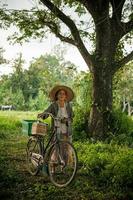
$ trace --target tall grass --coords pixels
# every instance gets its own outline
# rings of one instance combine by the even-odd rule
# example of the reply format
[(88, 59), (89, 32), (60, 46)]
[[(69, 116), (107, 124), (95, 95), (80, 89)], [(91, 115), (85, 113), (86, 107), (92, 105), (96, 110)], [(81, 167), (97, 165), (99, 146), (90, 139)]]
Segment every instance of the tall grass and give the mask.
[[(0, 139), (9, 137), (13, 135), (14, 134), (22, 134), (22, 124), (23, 120), (29, 120), (27, 119), (33, 120), (37, 120), (37, 116), (38, 112), (36, 111), (37, 112), (27, 111), (0, 111)], [(50, 119), (48, 119), (44, 120), (48, 123), (50, 123)]]
[(26, 112), (10, 111), (0, 111), (0, 139), (9, 137), (13, 134), (18, 134), (22, 133), (22, 120), (27, 119), (36, 119), (37, 113), (35, 112)]

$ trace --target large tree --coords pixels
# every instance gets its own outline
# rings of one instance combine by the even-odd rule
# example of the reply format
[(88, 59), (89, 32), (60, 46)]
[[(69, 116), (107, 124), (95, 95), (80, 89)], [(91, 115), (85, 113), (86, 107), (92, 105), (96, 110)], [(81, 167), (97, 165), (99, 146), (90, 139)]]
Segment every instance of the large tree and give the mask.
[[(36, 37), (43, 36), (48, 31), (43, 27), (48, 27), (50, 31), (54, 33), (61, 41), (66, 42), (75, 46), (79, 51), (88, 66), (93, 77), (93, 95), (92, 93), (93, 102), (91, 110), (89, 119), (90, 117), (90, 130), (93, 136), (97, 138), (103, 138), (106, 134), (108, 130), (108, 123), (109, 115), (112, 109), (112, 80), (114, 75), (118, 69), (122, 67), (133, 58), (133, 52), (131, 52), (127, 55), (118, 60), (116, 55), (122, 38), (129, 35), (132, 31), (133, 25), (132, 9), (132, 2), (127, 0), (61, 0), (40, 0), (42, 4), (40, 10), (36, 11), (32, 9), (32, 13), (27, 13), (25, 10), (23, 13), (14, 12), (12, 15), (13, 22), (17, 24), (23, 34), (19, 39), (20, 40), (31, 36)], [(91, 35), (95, 41), (94, 42), (94, 50), (90, 51), (86, 42), (90, 42), (89, 38), (89, 34), (91, 30), (89, 23), (91, 19), (94, 26), (94, 35)], [(71, 11), (67, 10), (71, 7)], [(16, 37), (14, 34), (14, 38)], [(4, 13), (3, 16), (4, 19)]]

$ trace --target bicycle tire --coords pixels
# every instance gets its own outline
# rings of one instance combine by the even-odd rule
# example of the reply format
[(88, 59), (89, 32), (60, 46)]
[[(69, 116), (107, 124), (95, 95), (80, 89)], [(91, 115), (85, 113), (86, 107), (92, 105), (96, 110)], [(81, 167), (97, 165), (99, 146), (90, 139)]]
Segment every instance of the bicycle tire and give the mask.
[(41, 162), (42, 162), (44, 161), (40, 161), (43, 159), (41, 155), (41, 142), (37, 137), (33, 136), (32, 138), (31, 136), (27, 144), (27, 166), (28, 170), (31, 175), (37, 175), (40, 169)]
[(49, 152), (48, 161), (48, 166), (49, 176), (52, 183), (56, 186), (62, 188), (60, 187), (65, 187), (69, 185), (71, 183), (75, 176), (77, 169), (77, 164), (78, 162), (77, 155), (76, 151), (74, 147), (71, 143), (64, 141), (58, 141), (52, 146)]

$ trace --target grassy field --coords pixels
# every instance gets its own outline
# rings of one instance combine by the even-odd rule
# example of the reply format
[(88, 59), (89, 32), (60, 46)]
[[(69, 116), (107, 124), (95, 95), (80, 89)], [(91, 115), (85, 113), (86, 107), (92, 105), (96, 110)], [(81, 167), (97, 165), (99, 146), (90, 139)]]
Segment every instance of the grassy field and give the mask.
[(40, 174), (36, 176), (32, 176), (28, 173), (26, 163), (26, 144), (28, 140), (28, 136), (23, 134), (22, 133), (21, 121), (24, 119), (36, 119), (37, 113), (29, 112), (8, 112), (2, 111), (4, 112), (0, 112), (0, 199), (5, 200), (7, 199), (12, 200), (31, 200), (29, 199), (38, 200), (84, 200), (129, 200), (133, 199), (132, 184), (133, 186), (133, 150), (127, 146), (123, 145), (111, 144), (107, 144), (99, 142), (95, 143), (94, 144), (88, 141), (81, 142), (81, 141), (74, 142), (78, 155), (79, 161), (77, 174), (72, 184), (65, 188), (61, 189), (54, 186), (50, 183), (49, 178), (40, 173)]

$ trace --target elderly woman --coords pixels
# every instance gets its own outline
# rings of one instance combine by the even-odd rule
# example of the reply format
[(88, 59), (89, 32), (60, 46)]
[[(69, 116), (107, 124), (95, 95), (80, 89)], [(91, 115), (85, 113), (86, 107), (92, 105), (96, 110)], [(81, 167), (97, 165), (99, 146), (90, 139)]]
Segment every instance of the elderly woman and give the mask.
[[(48, 117), (45, 113), (46, 112), (48, 112), (54, 115), (54, 117), (60, 118), (61, 119), (58, 125), (57, 131), (60, 138), (60, 139), (69, 141), (70, 143), (72, 140), (72, 128), (73, 113), (72, 108), (69, 102), (74, 98), (74, 94), (71, 88), (68, 87), (63, 85), (59, 85), (61, 86), (56, 86), (51, 90), (50, 95), (49, 93), (50, 99), (54, 102), (42, 113), (38, 114), (38, 117), (40, 117), (44, 119)], [(52, 119), (52, 129), (54, 125)]]

